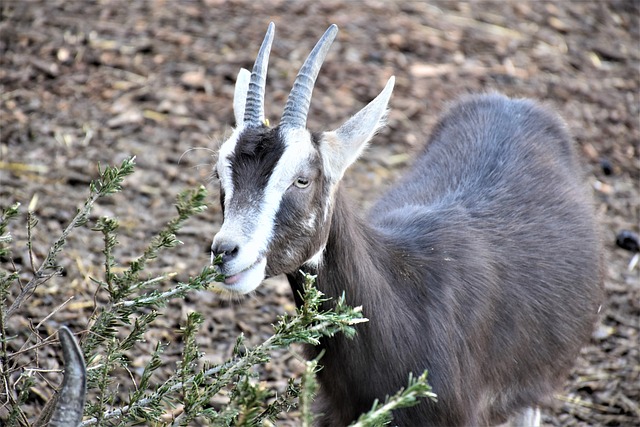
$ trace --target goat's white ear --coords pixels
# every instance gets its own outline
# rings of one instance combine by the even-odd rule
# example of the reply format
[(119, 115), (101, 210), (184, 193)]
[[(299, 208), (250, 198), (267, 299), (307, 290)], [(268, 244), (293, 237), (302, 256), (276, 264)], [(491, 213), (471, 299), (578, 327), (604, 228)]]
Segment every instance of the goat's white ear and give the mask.
[(367, 143), (379, 129), (385, 126), (387, 113), (387, 107), (394, 85), (396, 77), (392, 76), (381, 93), (366, 106), (336, 130), (324, 133), (321, 147), (325, 171), (335, 182), (341, 178), (345, 171), (362, 153)]
[(234, 94), (233, 105), (236, 127), (242, 127), (244, 120), (244, 115), (248, 90), (251, 77), (251, 73), (249, 70), (242, 68), (239, 72), (237, 77)]

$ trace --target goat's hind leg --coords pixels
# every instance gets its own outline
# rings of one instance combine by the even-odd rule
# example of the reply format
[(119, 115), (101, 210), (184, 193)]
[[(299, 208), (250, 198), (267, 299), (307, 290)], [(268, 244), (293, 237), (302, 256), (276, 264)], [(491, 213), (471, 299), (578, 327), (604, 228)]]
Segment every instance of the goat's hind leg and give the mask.
[(529, 408), (525, 408), (525, 409), (511, 417), (506, 425), (506, 426), (511, 427), (541, 427), (541, 413), (539, 407)]

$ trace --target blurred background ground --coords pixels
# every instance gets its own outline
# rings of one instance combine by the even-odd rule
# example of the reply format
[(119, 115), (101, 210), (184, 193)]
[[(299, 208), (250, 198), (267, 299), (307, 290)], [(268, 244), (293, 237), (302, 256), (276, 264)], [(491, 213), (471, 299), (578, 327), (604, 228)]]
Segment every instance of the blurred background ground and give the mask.
[[(176, 280), (184, 280), (209, 262), (208, 247), (221, 221), (216, 188), (209, 184), (213, 150), (233, 126), (232, 97), (235, 78), (240, 67), (250, 68), (269, 21), (276, 22), (276, 36), (271, 56), (266, 98), (267, 118), (276, 123), (300, 63), (329, 24), (336, 23), (341, 29), (318, 78), (308, 122), (312, 131), (334, 128), (377, 95), (390, 75), (397, 76), (388, 126), (375, 140), (363, 159), (350, 170), (345, 184), (365, 206), (406, 167), (445, 105), (464, 93), (499, 91), (511, 96), (541, 99), (566, 118), (583, 155), (600, 212), (607, 253), (606, 299), (598, 327), (564, 387), (544, 413), (544, 424), (556, 426), (640, 426), (640, 364), (639, 360), (640, 282), (637, 269), (627, 270), (633, 254), (615, 246), (615, 235), (624, 228), (638, 232), (640, 197), (639, 125), (640, 1), (620, 1), (492, 2), (284, 1), (40, 0), (3, 0), (0, 27), (0, 208), (17, 201), (33, 207), (40, 221), (34, 237), (35, 256), (41, 258), (86, 197), (88, 182), (97, 176), (97, 164), (115, 164), (132, 155), (137, 155), (137, 172), (125, 181), (125, 191), (100, 202), (90, 220), (110, 214), (121, 219), (118, 260), (131, 260), (174, 213), (173, 202), (178, 191), (204, 183), (210, 191), (209, 209), (190, 222), (179, 237), (185, 244), (155, 261), (155, 271), (177, 272)], [(199, 310), (206, 318), (200, 343), (208, 361), (216, 363), (228, 357), (237, 335), (243, 331), (251, 344), (267, 338), (277, 315), (294, 308), (288, 285), (275, 279), (241, 302), (203, 292), (171, 305), (137, 349), (133, 367), (142, 368), (157, 340), (170, 341), (190, 310)], [(92, 312), (95, 287), (89, 277), (103, 277), (101, 235), (86, 228), (77, 230), (64, 256), (64, 275), (49, 282), (6, 324), (10, 333), (21, 337), (70, 297), (74, 297), (37, 330), (45, 338), (64, 322), (76, 331), (83, 331)], [(291, 352), (283, 352), (262, 370), (266, 385), (283, 391), (287, 378), (300, 374), (300, 363)], [(59, 377), (40, 376), (26, 410), (34, 416), (50, 397)], [(30, 270), (24, 227), (16, 225), (11, 230), (17, 242), (12, 262), (27, 277)], [(59, 366), (54, 345), (39, 350), (39, 365), (43, 368)], [(170, 346), (165, 356), (178, 358), (181, 346)], [(282, 425), (295, 425), (295, 412), (280, 420)], [(121, 384), (130, 384), (124, 372)], [(25, 364), (36, 355), (25, 355)]]

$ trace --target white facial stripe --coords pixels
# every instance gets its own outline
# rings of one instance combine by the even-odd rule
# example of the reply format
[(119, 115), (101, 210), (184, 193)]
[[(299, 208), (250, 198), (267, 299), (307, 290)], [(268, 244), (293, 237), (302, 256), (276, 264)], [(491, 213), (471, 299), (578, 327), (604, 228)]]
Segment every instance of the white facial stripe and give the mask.
[(285, 129), (280, 132), (286, 147), (273, 172), (267, 187), (267, 191), (274, 190), (280, 192), (280, 196), (293, 182), (297, 177), (298, 173), (306, 167), (308, 161), (312, 158), (316, 151), (311, 140), (311, 134), (305, 129)]
[(235, 150), (238, 139), (244, 129), (242, 126), (234, 129), (232, 134), (222, 145), (219, 150), (217, 165), (217, 169), (221, 184), (225, 192), (225, 205), (228, 206), (233, 193), (233, 184), (231, 166), (229, 159)]
[[(296, 129), (294, 130), (284, 130), (282, 135), (285, 146), (284, 152), (278, 161), (265, 190), (263, 203), (260, 210), (260, 225), (261, 232), (255, 234), (260, 234), (259, 238), (263, 239), (265, 250), (270, 241), (275, 223), (275, 217), (279, 209), (282, 198), (285, 192), (295, 180), (301, 168), (315, 153), (315, 149), (311, 141), (311, 134), (305, 129)], [(259, 239), (252, 239), (258, 243)]]

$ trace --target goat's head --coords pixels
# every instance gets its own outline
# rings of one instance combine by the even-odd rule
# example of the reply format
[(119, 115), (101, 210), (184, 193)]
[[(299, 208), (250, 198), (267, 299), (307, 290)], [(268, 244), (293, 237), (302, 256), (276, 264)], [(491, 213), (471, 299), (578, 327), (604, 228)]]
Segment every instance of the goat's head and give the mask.
[(212, 245), (212, 256), (222, 255), (221, 271), (227, 277), (221, 288), (238, 293), (247, 293), (257, 288), (265, 277), (294, 271), (305, 263), (319, 263), (326, 243), (331, 219), (333, 194), (346, 168), (357, 159), (367, 142), (384, 123), (389, 99), (393, 88), (394, 78), (390, 78), (384, 90), (364, 108), (336, 130), (313, 135), (305, 126), (314, 84), (324, 58), (337, 33), (337, 26), (331, 25), (307, 58), (297, 76), (278, 127), (270, 128), (264, 118), (264, 92), (268, 60), (275, 26), (271, 22), (251, 73), (243, 68), (238, 75), (234, 97), (234, 111), (236, 127), (230, 138), (222, 144), (215, 168), (220, 184), (220, 197), (223, 213), (223, 224)]

